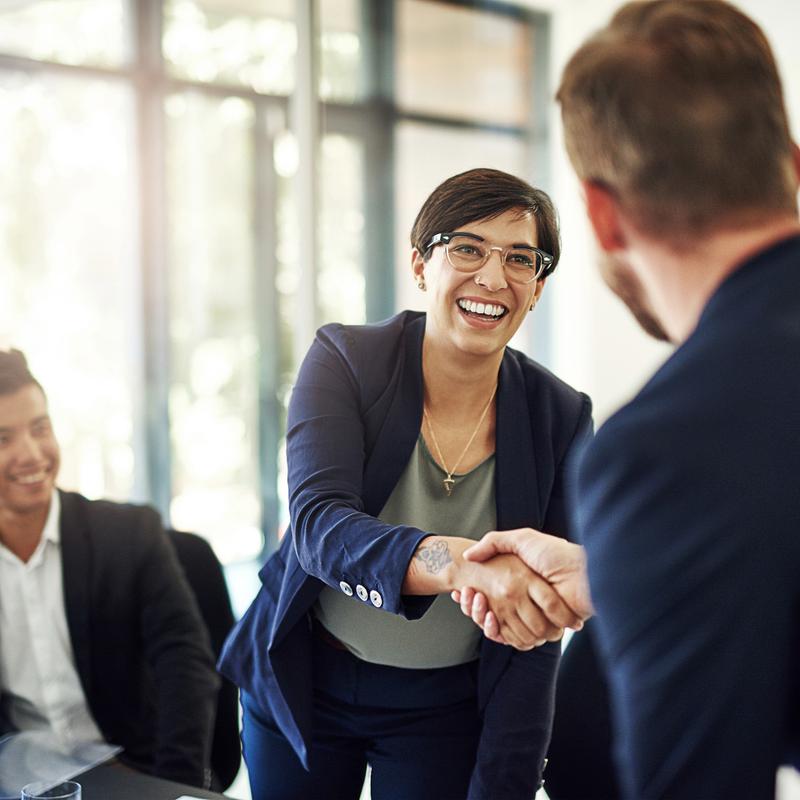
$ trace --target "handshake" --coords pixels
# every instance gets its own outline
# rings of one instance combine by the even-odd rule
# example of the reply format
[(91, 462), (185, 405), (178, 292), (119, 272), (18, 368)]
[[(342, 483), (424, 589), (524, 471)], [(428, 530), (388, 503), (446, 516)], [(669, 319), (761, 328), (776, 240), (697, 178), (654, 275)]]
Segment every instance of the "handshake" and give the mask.
[(486, 637), (498, 643), (510, 645), (521, 650), (530, 650), (547, 642), (560, 640), (566, 627), (578, 630), (593, 613), (586, 571), (585, 551), (580, 546), (530, 528), (489, 532), (477, 543), (463, 549), (455, 559), (458, 569), (454, 576), (455, 589), (451, 592), (452, 599), (460, 604), (462, 612), (482, 628)]

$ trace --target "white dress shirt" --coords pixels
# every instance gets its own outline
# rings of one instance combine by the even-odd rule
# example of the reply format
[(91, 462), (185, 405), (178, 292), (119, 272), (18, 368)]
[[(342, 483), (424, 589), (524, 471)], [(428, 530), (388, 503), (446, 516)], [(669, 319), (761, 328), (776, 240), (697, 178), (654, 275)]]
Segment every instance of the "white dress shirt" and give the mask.
[(67, 625), (63, 588), (60, 540), (60, 498), (55, 490), (40, 543), (26, 564), (0, 543), (0, 685), (4, 694), (9, 721), (20, 730), (51, 729), (65, 747), (84, 742), (102, 742), (103, 738), (89, 710), (76, 668), (74, 655)]

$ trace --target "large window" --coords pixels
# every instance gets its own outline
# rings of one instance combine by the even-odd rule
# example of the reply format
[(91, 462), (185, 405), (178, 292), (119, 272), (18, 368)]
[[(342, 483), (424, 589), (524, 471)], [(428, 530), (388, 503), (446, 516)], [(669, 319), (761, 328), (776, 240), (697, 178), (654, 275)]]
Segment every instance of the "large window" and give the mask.
[[(283, 436), (286, 408), (299, 358), (318, 324), (375, 320), (415, 302), (407, 272), (407, 234), (418, 205), (440, 180), (461, 169), (482, 165), (514, 171), (547, 185), (541, 153), (546, 134), (541, 115), (547, 20), (509, 4), (418, 0), (29, 0), (0, 5), (0, 264), (0, 344), (21, 346), (48, 391), (64, 454), (62, 485), (88, 494), (154, 503), (170, 524), (203, 534), (230, 569), (257, 561), (274, 546), (287, 520)], [(304, 112), (313, 129), (298, 126)]]
[(172, 499), (170, 506), (172, 524), (181, 529), (203, 531), (213, 542), (225, 563), (254, 557), (262, 550), (258, 449), (258, 352), (253, 219), (253, 138), (255, 115), (253, 104), (239, 97), (210, 97), (193, 90), (166, 97), (167, 237), (170, 367), (169, 403)]
[(82, 487), (87, 494), (126, 497), (135, 491), (138, 392), (140, 385), (140, 317), (134, 300), (140, 295), (138, 279), (138, 243), (135, 165), (131, 158), (134, 114), (133, 96), (128, 85), (94, 76), (80, 80), (69, 74), (8, 69), (0, 71), (0, 217), (0, 263), (3, 277), (0, 292), (0, 329), (3, 339), (24, 348), (47, 389), (63, 450), (62, 479), (66, 485)]
[(532, 91), (534, 40), (529, 23), (517, 13), (499, 13), (486, 3), (483, 8), (455, 6), (449, 3), (426, 0), (401, 0), (397, 3), (396, 28), (397, 69), (396, 74), (397, 103), (402, 110), (463, 120), (468, 123), (483, 123), (493, 126), (527, 126), (531, 117), (534, 99)]

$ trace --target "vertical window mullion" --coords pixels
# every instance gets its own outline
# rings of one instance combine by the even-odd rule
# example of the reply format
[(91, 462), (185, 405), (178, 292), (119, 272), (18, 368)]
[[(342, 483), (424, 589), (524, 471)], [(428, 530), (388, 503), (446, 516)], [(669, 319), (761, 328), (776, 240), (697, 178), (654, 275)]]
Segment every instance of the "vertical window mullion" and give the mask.
[(276, 209), (278, 205), (278, 191), (274, 163), (274, 132), (270, 128), (268, 103), (261, 101), (257, 105), (254, 133), (255, 174), (253, 212), (254, 240), (254, 302), (259, 346), (258, 377), (259, 482), (261, 499), (261, 523), (264, 536), (264, 554), (269, 554), (277, 547), (280, 516), (280, 504), (278, 492), (278, 455), (280, 448), (282, 424), (282, 405), (279, 398), (281, 338), (279, 296), (276, 290), (277, 263), (276, 254), (277, 240)]
[(395, 52), (394, 43), (394, 2), (375, 3), (362, 2), (362, 11), (364, 19), (365, 47), (373, 83), (369, 87), (364, 126), (366, 163), (365, 174), (365, 253), (366, 315), (368, 321), (376, 321), (390, 316), (395, 310), (394, 240), (395, 218), (395, 158), (394, 147), (395, 111), (394, 88)]
[(316, 4), (314, 0), (296, 0), (297, 47), (296, 60), (296, 87), (290, 103), (292, 127), (298, 146), (298, 165), (295, 187), (297, 226), (300, 238), (299, 252), (303, 255), (296, 261), (299, 272), (294, 343), (295, 364), (299, 366), (313, 339), (317, 324), (317, 291), (318, 227), (319, 219), (317, 203), (318, 193), (317, 159), (319, 146), (318, 83), (318, 56), (316, 30)]
[(143, 479), (147, 487), (147, 496), (168, 524), (171, 495), (171, 458), (168, 402), (169, 380), (168, 301), (165, 249), (164, 128), (163, 103), (163, 64), (161, 52), (162, 9), (160, 0), (137, 0), (133, 5), (136, 49), (135, 70), (139, 164), (140, 250), (142, 271), (143, 347), (142, 426), (146, 443), (146, 456)]

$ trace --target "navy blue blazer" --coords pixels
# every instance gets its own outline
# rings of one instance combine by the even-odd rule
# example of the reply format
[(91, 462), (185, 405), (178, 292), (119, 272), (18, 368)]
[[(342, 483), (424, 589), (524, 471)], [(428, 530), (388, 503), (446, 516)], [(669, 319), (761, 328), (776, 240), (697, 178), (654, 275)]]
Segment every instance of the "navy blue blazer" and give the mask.
[[(269, 711), (306, 766), (312, 711), (311, 635), (308, 612), (325, 584), (337, 590), (341, 580), (380, 591), (384, 611), (418, 619), (435, 598), (403, 596), (401, 587), (411, 557), (426, 532), (410, 526), (385, 524), (376, 518), (402, 474), (420, 433), (423, 403), (422, 350), (425, 315), (406, 311), (380, 324), (356, 327), (329, 325), (320, 330), (301, 367), (290, 405), (287, 438), (291, 531), (261, 571), (262, 589), (226, 643), (220, 663), (220, 670)], [(496, 433), (496, 496), (498, 529), (528, 526), (565, 536), (570, 535), (566, 501), (575, 470), (577, 452), (591, 431), (591, 402), (522, 354), (507, 347), (499, 373)], [(487, 779), (502, 779), (492, 773), (520, 760), (534, 785), (538, 782), (552, 720), (554, 680), (561, 648), (554, 642), (524, 654), (484, 639), (481, 652), (478, 692), (484, 723), (477, 767), (485, 762)], [(508, 769), (508, 796), (512, 793), (513, 770)]]
[(731, 274), (710, 299), (695, 330), (630, 404), (605, 423), (586, 452), (578, 486), (582, 536), (588, 552), (590, 581), (602, 648), (608, 667), (621, 777), (628, 797), (640, 799), (774, 798), (776, 768), (783, 762), (800, 767), (800, 351), (800, 236), (761, 252)]

